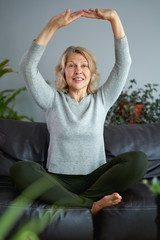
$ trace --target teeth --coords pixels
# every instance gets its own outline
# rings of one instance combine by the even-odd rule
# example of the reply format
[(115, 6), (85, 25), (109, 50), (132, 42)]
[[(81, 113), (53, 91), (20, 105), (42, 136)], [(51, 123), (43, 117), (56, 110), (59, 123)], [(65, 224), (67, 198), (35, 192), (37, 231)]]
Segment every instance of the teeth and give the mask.
[(74, 78), (74, 80), (78, 80), (79, 81), (84, 79), (82, 78)]

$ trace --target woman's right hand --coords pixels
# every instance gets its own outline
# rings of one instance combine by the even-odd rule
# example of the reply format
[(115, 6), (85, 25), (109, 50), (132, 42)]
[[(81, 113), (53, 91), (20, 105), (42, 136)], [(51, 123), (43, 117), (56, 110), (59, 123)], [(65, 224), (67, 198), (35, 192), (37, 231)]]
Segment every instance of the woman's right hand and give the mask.
[(51, 24), (58, 29), (69, 24), (74, 21), (81, 17), (84, 13), (82, 10), (71, 13), (70, 14), (70, 9), (67, 9), (66, 11), (59, 14), (53, 17), (49, 22)]
[(59, 14), (51, 18), (47, 25), (44, 28), (35, 40), (36, 43), (40, 45), (46, 46), (52, 37), (55, 32), (60, 28), (67, 25), (81, 17), (84, 13), (82, 10), (71, 13), (70, 14), (70, 9), (67, 9), (66, 11)]

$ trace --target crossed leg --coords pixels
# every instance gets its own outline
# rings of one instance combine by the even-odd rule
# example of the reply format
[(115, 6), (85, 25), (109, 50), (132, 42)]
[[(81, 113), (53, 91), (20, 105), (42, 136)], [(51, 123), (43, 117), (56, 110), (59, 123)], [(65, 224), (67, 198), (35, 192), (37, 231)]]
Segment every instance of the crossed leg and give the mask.
[(148, 165), (148, 160), (146, 156), (143, 152), (137, 151), (127, 152), (119, 155), (90, 174), (91, 181), (92, 179), (97, 178), (92, 185), (90, 184), (91, 187), (86, 190), (82, 195), (88, 198), (93, 198), (94, 202), (91, 209), (92, 214), (97, 214), (102, 208), (115, 205), (121, 202), (122, 198), (120, 194), (126, 190), (141, 179), (147, 171)]
[[(102, 208), (114, 205), (120, 203), (122, 198), (120, 194), (142, 178), (147, 170), (148, 162), (147, 158), (145, 154), (141, 152), (130, 152), (119, 155), (109, 162), (105, 164), (88, 175), (76, 176), (76, 184), (74, 184), (75, 180), (75, 176), (70, 176), (67, 178), (67, 182), (63, 183), (63, 176), (59, 178), (53, 174), (47, 173), (40, 165), (33, 162), (21, 162), (17, 163), (11, 167), (11, 175), (16, 184), (22, 192), (25, 188), (38, 179), (45, 176), (45, 177), (51, 186), (52, 187), (39, 197), (44, 201), (57, 204), (58, 206), (71, 207), (86, 207), (91, 209), (92, 214), (97, 214)], [(81, 185), (85, 186), (82, 191)], [(81, 190), (77, 189), (80, 185)], [(75, 185), (73, 190), (73, 185)]]

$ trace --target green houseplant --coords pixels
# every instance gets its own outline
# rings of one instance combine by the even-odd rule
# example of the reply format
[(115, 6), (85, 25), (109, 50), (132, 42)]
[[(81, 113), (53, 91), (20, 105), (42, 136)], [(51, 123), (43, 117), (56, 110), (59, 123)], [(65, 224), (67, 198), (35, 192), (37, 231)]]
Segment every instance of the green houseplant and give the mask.
[[(19, 115), (15, 109), (14, 108), (16, 98), (21, 92), (26, 91), (26, 87), (22, 87), (18, 89), (8, 89), (0, 91), (0, 118), (8, 119), (19, 120), (25, 119), (26, 120), (33, 121), (33, 118), (29, 118), (28, 116), (24, 115)], [(9, 59), (3, 60), (5, 61), (0, 62), (0, 78), (2, 78), (4, 74), (15, 72), (12, 68), (9, 67)]]
[(160, 197), (160, 182), (155, 176), (151, 182), (145, 179), (143, 180), (143, 184), (145, 184), (153, 194), (156, 198), (159, 194)]
[[(132, 79), (131, 81), (130, 79), (130, 84), (127, 89), (124, 89), (115, 103), (111, 108), (106, 117), (106, 124), (118, 124), (139, 123), (151, 123), (160, 121), (160, 94), (158, 98), (154, 98), (154, 93), (158, 91), (157, 90), (158, 84), (145, 84), (143, 88), (134, 88), (137, 84), (136, 80)], [(139, 104), (140, 106), (140, 113), (139, 110)]]
[[(64, 213), (65, 210), (53, 204), (48, 207), (49, 208), (44, 209), (42, 213), (40, 218), (39, 215), (35, 216), (28, 221), (26, 221), (19, 226), (16, 232), (14, 232), (8, 239), (8, 234), (12, 228), (16, 225), (17, 221), (29, 205), (43, 193), (52, 187), (53, 187), (53, 183), (49, 182), (45, 177), (43, 177), (37, 180), (29, 186), (19, 195), (14, 199), (10, 205), (6, 210), (0, 217), (0, 227), (1, 225), (0, 234), (0, 240), (5, 240), (6, 238), (9, 240), (40, 240), (38, 236), (48, 225), (52, 222), (62, 213)], [(29, 196), (31, 197), (26, 197)]]
[(155, 197), (155, 199), (157, 206), (157, 215), (156, 219), (157, 227), (157, 239), (160, 239), (160, 180), (159, 182), (158, 178), (154, 177), (156, 178), (152, 178), (154, 179), (150, 182), (148, 180), (144, 179), (143, 182), (149, 189)]

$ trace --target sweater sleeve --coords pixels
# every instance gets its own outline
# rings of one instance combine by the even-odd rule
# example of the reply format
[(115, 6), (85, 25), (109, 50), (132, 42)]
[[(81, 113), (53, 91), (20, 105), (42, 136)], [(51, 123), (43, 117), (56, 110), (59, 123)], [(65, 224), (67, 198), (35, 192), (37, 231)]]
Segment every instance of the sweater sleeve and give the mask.
[(131, 64), (131, 60), (128, 43), (127, 38), (128, 37), (123, 37), (125, 38), (119, 39), (114, 38), (115, 50), (115, 63), (113, 68), (107, 80), (102, 86), (99, 90), (101, 94), (103, 103), (108, 110), (114, 103), (118, 98), (124, 86), (127, 79), (127, 78)]
[(29, 49), (25, 54), (22, 59), (20, 63), (20, 72), (21, 72), (26, 83), (27, 88), (31, 94), (36, 103), (45, 111), (47, 111), (52, 108), (52, 106), (54, 102), (55, 94), (56, 90), (49, 86), (43, 78), (38, 69), (38, 64), (44, 52), (46, 47), (44, 46), (39, 45), (33, 41), (32, 44)]

